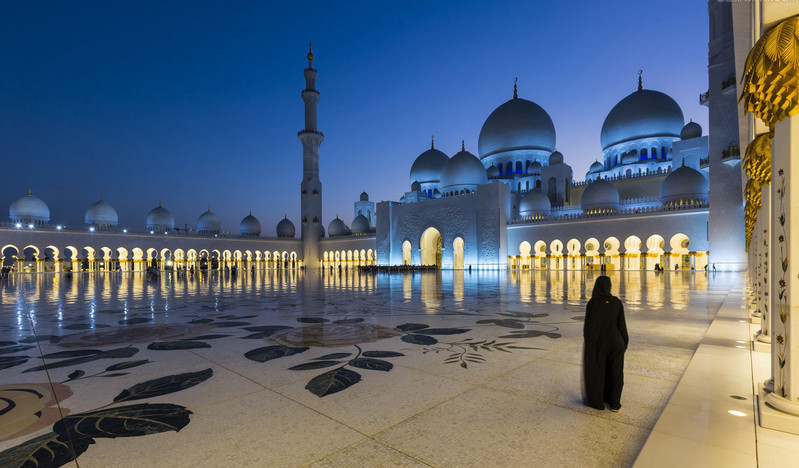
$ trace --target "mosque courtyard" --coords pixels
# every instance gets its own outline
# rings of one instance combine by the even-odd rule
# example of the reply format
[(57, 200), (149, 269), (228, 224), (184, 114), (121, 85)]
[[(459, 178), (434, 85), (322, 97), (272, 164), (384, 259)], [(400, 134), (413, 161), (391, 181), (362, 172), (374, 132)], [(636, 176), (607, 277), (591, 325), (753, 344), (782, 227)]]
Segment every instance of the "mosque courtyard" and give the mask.
[[(309, 275), (292, 269), (227, 274), (213, 271), (183, 278), (167, 273), (152, 281), (141, 273), (34, 274), (13, 276), (0, 286), (0, 399), (0, 466), (86, 466), (631, 466), (657, 466), (680, 446), (707, 467), (723, 461), (725, 466), (769, 466), (757, 458), (751, 372), (748, 347), (723, 338), (706, 341), (728, 305), (730, 326), (744, 326), (743, 274), (730, 273), (626, 271), (610, 273), (614, 291), (624, 302), (631, 343), (626, 355), (622, 413), (585, 408), (581, 399), (582, 319), (597, 271), (447, 271), (435, 273), (360, 273), (348, 270)], [(708, 407), (697, 377), (713, 386), (723, 409)], [(749, 379), (729, 380), (723, 375), (728, 365), (749, 374)], [(714, 374), (700, 374), (708, 364), (696, 349), (710, 351)], [(780, 442), (783, 451), (796, 454), (796, 439)], [(742, 410), (744, 418), (726, 413), (729, 408)]]

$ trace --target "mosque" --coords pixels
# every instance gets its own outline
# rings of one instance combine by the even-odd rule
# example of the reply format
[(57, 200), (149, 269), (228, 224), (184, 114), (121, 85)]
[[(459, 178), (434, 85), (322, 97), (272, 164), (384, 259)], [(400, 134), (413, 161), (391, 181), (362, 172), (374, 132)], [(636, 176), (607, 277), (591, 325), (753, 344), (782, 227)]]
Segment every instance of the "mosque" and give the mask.
[[(741, 189), (740, 168), (736, 121), (723, 122), (705, 136), (699, 124), (686, 120), (678, 103), (665, 93), (644, 88), (640, 71), (637, 86), (608, 112), (600, 131), (602, 154), (583, 177), (577, 178), (556, 147), (556, 128), (547, 111), (534, 102), (520, 97), (515, 82), (511, 99), (495, 108), (481, 128), (476, 156), (463, 147), (450, 157), (432, 144), (414, 160), (409, 173), (409, 189), (395, 201), (372, 202), (364, 191), (355, 203), (351, 224), (337, 217), (324, 228), (322, 224), (322, 185), (318, 162), (323, 133), (317, 130), (317, 70), (313, 68), (313, 53), (309, 51), (304, 77), (305, 128), (297, 134), (303, 146), (300, 236), (288, 216), (276, 225), (273, 236), (263, 236), (260, 222), (251, 213), (242, 218), (237, 235), (223, 231), (219, 217), (209, 208), (198, 217), (195, 227), (176, 228), (173, 215), (161, 203), (150, 211), (140, 231), (119, 228), (117, 211), (102, 197), (85, 210), (85, 227), (70, 227), (52, 223), (48, 206), (31, 192), (12, 202), (9, 211), (10, 222), (0, 226), (3, 265), (31, 271), (94, 270), (140, 270), (156, 264), (159, 268), (214, 268), (240, 266), (247, 268), (344, 268), (368, 265), (434, 265), (446, 269), (706, 269), (712, 264), (718, 269), (739, 270), (746, 267)], [(711, 151), (715, 133), (732, 135), (719, 151)], [(713, 222), (729, 225), (715, 236), (709, 225), (714, 212), (723, 214)], [(717, 100), (735, 100), (735, 93), (704, 100), (709, 107)], [(726, 190), (733, 195), (711, 200), (711, 194)]]

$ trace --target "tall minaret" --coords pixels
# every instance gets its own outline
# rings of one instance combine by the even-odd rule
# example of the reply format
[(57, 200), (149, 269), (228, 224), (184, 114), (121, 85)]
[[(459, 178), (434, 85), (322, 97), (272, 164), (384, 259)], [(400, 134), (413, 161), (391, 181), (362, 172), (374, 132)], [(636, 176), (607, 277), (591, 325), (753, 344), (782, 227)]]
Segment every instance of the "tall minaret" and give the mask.
[(301, 184), (301, 235), (303, 242), (303, 261), (306, 268), (318, 268), (320, 259), (320, 240), (322, 233), (322, 186), (319, 176), (319, 148), (324, 138), (324, 134), (317, 130), (317, 105), (320, 94), (315, 88), (317, 72), (312, 66), (313, 54), (309, 43), (308, 66), (304, 71), (306, 86), (301, 95), (305, 105), (305, 128), (297, 134), (303, 146), (303, 176)]

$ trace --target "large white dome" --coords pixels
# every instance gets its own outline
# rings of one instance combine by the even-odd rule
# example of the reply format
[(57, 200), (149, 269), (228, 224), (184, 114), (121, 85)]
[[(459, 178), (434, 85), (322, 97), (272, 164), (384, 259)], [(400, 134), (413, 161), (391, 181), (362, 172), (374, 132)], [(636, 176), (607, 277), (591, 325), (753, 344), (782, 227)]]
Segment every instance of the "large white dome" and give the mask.
[(476, 189), (477, 185), (486, 184), (488, 180), (486, 169), (477, 157), (467, 151), (463, 150), (449, 159), (441, 173), (441, 180), (440, 184), (442, 192), (466, 190), (472, 191)]
[(105, 202), (101, 196), (100, 200), (89, 206), (85, 213), (84, 219), (86, 224), (91, 226), (106, 227), (118, 226), (118, 213), (111, 205)]
[(598, 210), (618, 210), (620, 201), (619, 192), (613, 184), (604, 179), (597, 179), (589, 184), (583, 192), (581, 199), (581, 208), (586, 213)]
[(409, 183), (418, 182), (421, 184), (437, 184), (440, 180), (441, 172), (449, 159), (446, 154), (438, 150), (431, 148), (418, 156), (415, 160), (410, 170)]
[(533, 151), (544, 151), (548, 155), (555, 150), (556, 137), (554, 124), (546, 111), (536, 103), (524, 99), (514, 98), (501, 105), (492, 112), (486, 120), (479, 135), (478, 150), (481, 160), (488, 158), (496, 154), (512, 151), (524, 150)]
[(261, 232), (261, 225), (258, 219), (251, 214), (251, 211), (240, 223), (240, 234), (243, 236), (249, 236), (256, 237), (260, 236)]
[(709, 192), (709, 184), (707, 178), (700, 172), (692, 168), (682, 166), (671, 173), (665, 178), (661, 185), (660, 192), (660, 201), (665, 204), (678, 203), (682, 201), (687, 202), (698, 200), (704, 202), (708, 202)]
[(211, 211), (209, 206), (208, 211), (207, 211), (201, 215), (198, 219), (197, 225), (197, 229), (200, 233), (207, 234), (219, 234), (221, 231), (221, 221), (219, 217)]
[(174, 218), (168, 210), (162, 207), (161, 202), (160, 204), (149, 212), (146, 221), (146, 228), (152, 230), (166, 231), (167, 230), (174, 230)]
[(31, 194), (33, 193), (29, 190), (28, 194), (15, 200), (10, 206), (9, 211), (10, 219), (14, 222), (29, 224), (43, 224), (49, 222), (50, 218), (50, 211), (47, 205), (41, 199)]
[(602, 149), (624, 142), (651, 137), (672, 137), (679, 138), (684, 124), (684, 119), (682, 111), (677, 103), (670, 97), (662, 92), (645, 89), (641, 89), (630, 94), (614, 106), (607, 116), (603, 124), (600, 137)]

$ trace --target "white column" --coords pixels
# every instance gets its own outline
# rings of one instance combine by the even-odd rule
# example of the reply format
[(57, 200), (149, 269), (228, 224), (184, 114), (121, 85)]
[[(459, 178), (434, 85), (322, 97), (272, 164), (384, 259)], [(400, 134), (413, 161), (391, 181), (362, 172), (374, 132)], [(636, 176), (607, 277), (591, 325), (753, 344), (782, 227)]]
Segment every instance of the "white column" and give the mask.
[(772, 144), (772, 158), (771, 207), (772, 216), (771, 243), (772, 256), (769, 260), (773, 264), (770, 290), (771, 306), (772, 363), (774, 390), (766, 396), (766, 403), (780, 411), (799, 417), (799, 275), (799, 190), (799, 117), (793, 117), (777, 123)]

